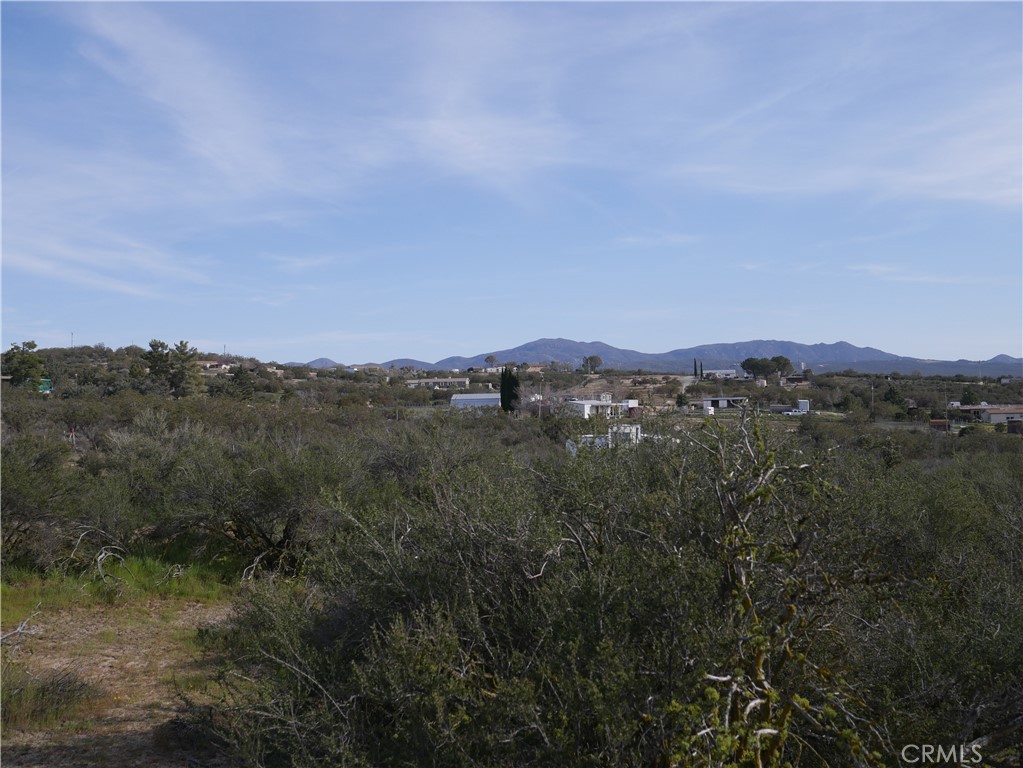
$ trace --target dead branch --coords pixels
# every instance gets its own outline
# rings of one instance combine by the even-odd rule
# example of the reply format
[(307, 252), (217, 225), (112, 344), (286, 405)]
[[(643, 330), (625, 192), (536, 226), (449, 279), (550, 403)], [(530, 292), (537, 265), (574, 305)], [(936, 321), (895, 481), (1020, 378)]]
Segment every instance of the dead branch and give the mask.
[(40, 604), (37, 603), (33, 612), (13, 629), (0, 635), (0, 645), (6, 644), (15, 646), (23, 640), (25, 636), (31, 636), (39, 633), (42, 628), (30, 626), (31, 621), (42, 612), (38, 609)]

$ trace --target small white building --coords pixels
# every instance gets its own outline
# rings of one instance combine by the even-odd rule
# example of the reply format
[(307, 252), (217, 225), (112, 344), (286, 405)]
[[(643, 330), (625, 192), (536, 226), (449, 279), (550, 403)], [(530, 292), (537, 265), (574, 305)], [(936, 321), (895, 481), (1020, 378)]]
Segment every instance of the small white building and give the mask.
[(732, 396), (718, 396), (714, 397), (707, 397), (703, 398), (703, 409), (713, 414), (714, 409), (732, 409), (745, 407), (748, 402), (748, 398), (744, 396), (740, 397)]
[(500, 393), (484, 393), (482, 394), (454, 394), (451, 398), (450, 406), (460, 409), (474, 409), (495, 407), (500, 408), (501, 404)]
[(1015, 421), (1023, 421), (1023, 405), (992, 405), (980, 413), (981, 420), (990, 424), (1005, 424)]
[(703, 378), (708, 379), (735, 379), (739, 378), (739, 375), (735, 369), (710, 369), (703, 371)]
[(617, 402), (613, 401), (613, 396), (609, 394), (603, 394), (599, 400), (587, 400), (571, 399), (564, 402), (566, 406), (576, 411), (586, 419), (597, 416), (603, 416), (607, 418), (620, 418), (623, 414), (627, 414), (634, 409), (639, 409), (639, 401), (635, 399), (628, 399)]

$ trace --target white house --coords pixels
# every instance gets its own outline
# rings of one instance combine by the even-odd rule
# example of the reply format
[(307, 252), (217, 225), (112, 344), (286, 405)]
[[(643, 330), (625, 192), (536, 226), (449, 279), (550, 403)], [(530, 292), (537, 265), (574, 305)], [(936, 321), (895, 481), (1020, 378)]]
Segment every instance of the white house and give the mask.
[(600, 400), (587, 400), (571, 399), (564, 401), (564, 405), (574, 410), (588, 420), (592, 416), (604, 416), (608, 418), (619, 418), (633, 409), (638, 409), (640, 402), (636, 399), (628, 399), (618, 402), (614, 402), (611, 394), (603, 394)]
[(1023, 405), (992, 405), (980, 413), (980, 417), (984, 422), (992, 424), (1004, 424), (1015, 421), (1023, 421)]
[(705, 379), (736, 379), (740, 377), (735, 369), (717, 369), (711, 370), (709, 369), (702, 372)]

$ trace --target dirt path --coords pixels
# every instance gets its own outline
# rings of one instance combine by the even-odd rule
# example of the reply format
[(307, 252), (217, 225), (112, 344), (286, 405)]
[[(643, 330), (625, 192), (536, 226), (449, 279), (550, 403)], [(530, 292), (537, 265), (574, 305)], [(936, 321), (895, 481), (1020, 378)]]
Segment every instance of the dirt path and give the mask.
[(174, 722), (181, 709), (175, 686), (195, 690), (211, 669), (211, 660), (205, 659), (194, 641), (197, 628), (221, 622), (229, 614), (230, 605), (153, 599), (128, 605), (66, 609), (38, 617), (33, 623), (39, 633), (25, 640), (18, 651), (19, 660), (34, 672), (72, 667), (103, 691), (103, 698), (84, 713), (49, 730), (26, 731), (4, 730), (0, 751), (3, 767), (42, 768), (97, 768), (101, 766), (145, 766), (149, 768), (179, 768), (212, 764), (197, 751)]

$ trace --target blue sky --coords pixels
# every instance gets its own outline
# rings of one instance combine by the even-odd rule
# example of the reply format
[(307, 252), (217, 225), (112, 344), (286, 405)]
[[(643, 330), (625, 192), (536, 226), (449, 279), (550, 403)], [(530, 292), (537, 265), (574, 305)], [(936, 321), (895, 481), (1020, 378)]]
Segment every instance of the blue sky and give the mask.
[(655, 352), (702, 344), (769, 338), (809, 343), (843, 341), (916, 357), (985, 359), (1000, 353), (1023, 356), (1023, 6), (1019, 3), (564, 3), (560, 4), (392, 3), (3, 3), (2, 7), (3, 346), (33, 338), (42, 346), (146, 344), (152, 337), (281, 362), (326, 356), (345, 363), (478, 354), (553, 335)]

